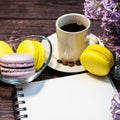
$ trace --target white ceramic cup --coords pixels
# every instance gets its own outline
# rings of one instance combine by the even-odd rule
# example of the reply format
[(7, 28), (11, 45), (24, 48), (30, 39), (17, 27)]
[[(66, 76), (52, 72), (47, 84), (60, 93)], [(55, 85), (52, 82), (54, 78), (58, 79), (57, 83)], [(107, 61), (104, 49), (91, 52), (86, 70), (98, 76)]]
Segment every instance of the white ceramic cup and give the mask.
[[(88, 45), (89, 44), (88, 42), (90, 38), (89, 37), (91, 23), (89, 19), (83, 15), (82, 14), (72, 13), (68, 13), (70, 14), (66, 14), (59, 17), (56, 21), (56, 30), (57, 40), (58, 50), (58, 54), (61, 60), (67, 61), (70, 62), (75, 62), (79, 60), (80, 58), (80, 56), (83, 51)], [(73, 23), (81, 24), (85, 26), (85, 29), (81, 31), (75, 32), (68, 32), (60, 28), (63, 26), (68, 24), (72, 24)], [(93, 43), (97, 43), (98, 41), (99, 40), (93, 39)]]

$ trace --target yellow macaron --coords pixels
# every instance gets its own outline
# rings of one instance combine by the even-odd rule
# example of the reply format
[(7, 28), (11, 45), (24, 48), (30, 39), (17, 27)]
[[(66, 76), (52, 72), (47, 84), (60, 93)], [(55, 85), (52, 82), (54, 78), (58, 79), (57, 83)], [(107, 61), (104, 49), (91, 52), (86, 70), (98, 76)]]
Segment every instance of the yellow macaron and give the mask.
[(42, 44), (43, 43), (38, 42), (40, 41), (32, 40), (24, 40), (18, 45), (20, 46), (18, 46), (16, 51), (20, 53), (27, 53), (33, 55), (35, 64), (34, 65), (34, 66), (37, 72), (43, 65), (45, 60), (45, 50)]
[(36, 58), (35, 56), (36, 62), (36, 67), (35, 65), (36, 70), (39, 70), (42, 66), (45, 60), (45, 50), (43, 45), (38, 41), (32, 41), (36, 50), (35, 52), (36, 52), (35, 54)]
[(114, 64), (114, 57), (110, 50), (105, 47), (101, 45), (95, 44), (91, 45), (89, 45), (83, 52), (80, 57), (80, 61), (82, 65), (83, 65), (85, 69), (91, 73), (99, 76), (103, 76), (107, 75), (110, 71), (110, 70)]
[(0, 40), (0, 58), (4, 55), (12, 53), (14, 53), (13, 49), (11, 48), (7, 42)]

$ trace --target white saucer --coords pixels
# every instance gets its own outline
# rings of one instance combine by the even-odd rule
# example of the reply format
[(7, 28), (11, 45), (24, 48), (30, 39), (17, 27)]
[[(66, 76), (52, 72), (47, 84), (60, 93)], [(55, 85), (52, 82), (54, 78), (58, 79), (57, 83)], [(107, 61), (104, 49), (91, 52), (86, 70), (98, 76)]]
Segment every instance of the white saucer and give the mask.
[[(53, 50), (52, 57), (50, 63), (49, 62), (48, 66), (53, 69), (61, 72), (72, 73), (82, 72), (86, 70), (85, 69), (82, 65), (78, 66), (76, 65), (72, 67), (67, 66), (63, 65), (62, 64), (57, 62), (57, 59), (59, 59), (58, 52), (57, 44), (57, 40), (56, 33), (51, 34), (53, 35), (48, 36), (48, 39), (51, 41)], [(49, 50), (47, 46), (45, 45), (47, 53), (48, 51), (49, 53)], [(96, 37), (96, 39), (98, 39), (95, 35), (91, 34), (90, 36)]]

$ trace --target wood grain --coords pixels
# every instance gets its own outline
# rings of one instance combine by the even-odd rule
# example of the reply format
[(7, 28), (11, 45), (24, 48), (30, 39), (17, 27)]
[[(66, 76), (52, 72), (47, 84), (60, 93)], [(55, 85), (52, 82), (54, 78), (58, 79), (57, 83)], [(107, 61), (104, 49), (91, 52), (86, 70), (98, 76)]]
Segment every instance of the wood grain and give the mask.
[(10, 0), (1, 0), (0, 3), (1, 7), (0, 8), (0, 17), (2, 18), (19, 19), (17, 18), (22, 19), (55, 19), (59, 16), (66, 13), (73, 12), (83, 12), (83, 0), (59, 0), (61, 1), (55, 0), (28, 0), (22, 1), (24, 0), (19, 1), (15, 0), (16, 1)]

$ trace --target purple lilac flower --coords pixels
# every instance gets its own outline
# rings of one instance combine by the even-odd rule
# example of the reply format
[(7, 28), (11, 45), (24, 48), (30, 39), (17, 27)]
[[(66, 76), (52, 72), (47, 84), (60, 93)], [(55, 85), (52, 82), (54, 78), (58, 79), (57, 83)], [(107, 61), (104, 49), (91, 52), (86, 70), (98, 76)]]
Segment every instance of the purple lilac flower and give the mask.
[(114, 0), (105, 0), (107, 1), (106, 4), (107, 5), (106, 10), (102, 19), (102, 25), (101, 25), (104, 30), (103, 36), (102, 36), (104, 44), (112, 51), (115, 52), (119, 52), (120, 54), (120, 7), (115, 5), (118, 5), (115, 3), (120, 3), (118, 2), (113, 2), (116, 0), (112, 1)]
[(100, 19), (104, 16), (104, 12), (107, 11), (112, 11), (117, 8), (117, 9), (120, 8), (120, 1), (118, 0), (85, 0), (84, 5), (84, 12), (85, 16), (86, 16), (91, 19), (96, 19), (94, 20)]
[(120, 93), (116, 94), (115, 94), (112, 99), (111, 102), (111, 110), (112, 116), (114, 120), (120, 120)]
[(102, 0), (102, 4), (103, 4), (105, 10), (112, 11), (115, 7), (116, 9), (116, 2), (118, 2), (118, 0)]
[(84, 12), (85, 16), (91, 19), (96, 19), (94, 20), (101, 19), (103, 15), (103, 7), (101, 3), (102, 0), (96, 0), (98, 1), (94, 0), (85, 0), (84, 7)]
[(119, 10), (114, 10), (116, 11), (106, 11), (102, 19), (102, 25), (101, 25), (104, 29), (105, 32), (110, 35), (112, 34), (113, 35), (116, 37), (119, 37), (120, 29), (120, 12), (117, 11)]

